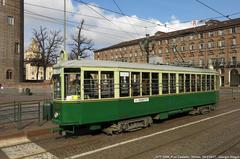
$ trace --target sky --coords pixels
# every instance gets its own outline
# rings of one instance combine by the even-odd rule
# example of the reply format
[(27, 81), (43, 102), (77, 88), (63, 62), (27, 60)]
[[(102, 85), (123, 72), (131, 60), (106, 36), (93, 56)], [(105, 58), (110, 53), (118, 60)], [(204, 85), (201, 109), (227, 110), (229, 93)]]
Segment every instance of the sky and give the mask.
[[(193, 27), (193, 21), (197, 21), (197, 25), (203, 25), (202, 20), (213, 18), (220, 20), (228, 20), (226, 18), (194, 0), (115, 0), (118, 6), (118, 8), (113, 0), (67, 0), (67, 10), (68, 12), (67, 17), (68, 21), (67, 30), (67, 44), (71, 43), (71, 36), (77, 33), (76, 25), (77, 27), (84, 18), (84, 26), (83, 35), (88, 38), (93, 40), (95, 45), (95, 49), (98, 49), (116, 44), (121, 42), (143, 37), (147, 34), (153, 35), (158, 31), (168, 32)], [(60, 30), (63, 34), (63, 12), (64, 0), (25, 0), (25, 50), (31, 42), (33, 29), (37, 29), (41, 26), (45, 27), (49, 30)], [(240, 0), (200, 0), (204, 3), (225, 15), (232, 15), (231, 18), (240, 18)], [(118, 14), (102, 9), (106, 8), (122, 14)], [(70, 49), (68, 46), (68, 52)]]

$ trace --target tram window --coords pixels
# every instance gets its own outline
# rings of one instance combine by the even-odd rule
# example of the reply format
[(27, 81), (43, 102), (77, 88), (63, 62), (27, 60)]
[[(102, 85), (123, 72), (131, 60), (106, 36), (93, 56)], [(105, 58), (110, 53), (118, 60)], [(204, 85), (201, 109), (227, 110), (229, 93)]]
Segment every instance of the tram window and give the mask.
[(152, 73), (152, 85), (151, 83), (152, 89), (152, 95), (158, 95), (159, 93), (159, 74), (157, 73)]
[(207, 75), (207, 90), (210, 90), (210, 75)]
[(201, 91), (201, 75), (197, 75), (197, 91)]
[(85, 71), (84, 74), (84, 98), (87, 99), (95, 99), (99, 98), (99, 83), (98, 79), (99, 81), (98, 72), (96, 71)]
[(163, 73), (162, 76), (162, 94), (168, 94), (169, 92), (168, 81), (169, 83), (168, 78), (168, 73)]
[(202, 91), (206, 91), (206, 75), (202, 75)]
[(113, 98), (114, 96), (114, 73), (111, 71), (112, 72), (108, 71), (104, 71), (102, 72), (101, 73), (101, 98)]
[(68, 101), (69, 96), (76, 95), (80, 95), (80, 74), (73, 73), (69, 73), (64, 75), (65, 89), (65, 97)]
[(142, 95), (149, 95), (150, 93), (150, 74), (148, 73), (142, 73)]
[(215, 81), (216, 85), (216, 89), (219, 89), (220, 83), (219, 76), (216, 76), (216, 83)]
[(172, 74), (171, 72), (170, 77), (170, 93), (176, 93), (176, 74)]
[(186, 92), (190, 92), (190, 74), (185, 74), (185, 90)]
[(215, 81), (214, 83), (215, 79), (214, 81), (214, 75), (211, 75), (211, 90), (214, 90), (214, 85)]
[(54, 99), (60, 99), (61, 97), (61, 81), (60, 74), (54, 74), (52, 80), (53, 78), (54, 90)]
[(140, 73), (138, 72), (132, 72), (131, 75), (131, 82), (132, 96), (140, 96)]
[(120, 97), (124, 97), (129, 96), (129, 72), (120, 72)]
[(64, 73), (75, 73), (79, 72), (80, 74), (80, 68), (64, 68)]
[(192, 74), (191, 77), (191, 92), (195, 92), (196, 90), (196, 76)]
[(185, 92), (184, 91), (184, 74), (179, 74), (179, 82), (178, 80), (179, 86), (179, 93)]

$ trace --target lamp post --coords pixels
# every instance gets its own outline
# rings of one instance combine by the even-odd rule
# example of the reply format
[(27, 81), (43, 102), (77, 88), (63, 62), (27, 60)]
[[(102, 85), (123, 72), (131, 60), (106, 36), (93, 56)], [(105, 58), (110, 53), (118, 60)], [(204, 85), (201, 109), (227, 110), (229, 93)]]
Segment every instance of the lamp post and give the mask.
[(149, 34), (146, 34), (146, 38), (141, 41), (140, 40), (139, 46), (140, 44), (140, 48), (141, 50), (146, 52), (146, 60), (148, 64), (149, 62), (149, 56), (150, 50), (150, 46), (152, 43), (152, 42), (149, 38)]
[(66, 0), (64, 0), (64, 51), (66, 51), (66, 46), (67, 34), (66, 36), (67, 32), (67, 28), (66, 19), (67, 19), (66, 12)]

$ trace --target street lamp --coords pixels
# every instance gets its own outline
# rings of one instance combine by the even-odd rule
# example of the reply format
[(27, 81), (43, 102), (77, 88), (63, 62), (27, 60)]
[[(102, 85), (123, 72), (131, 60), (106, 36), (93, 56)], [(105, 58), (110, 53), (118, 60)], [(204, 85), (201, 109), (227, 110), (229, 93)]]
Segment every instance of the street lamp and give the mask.
[(146, 53), (147, 63), (149, 63), (149, 58), (150, 48), (153, 47), (152, 44), (152, 42), (149, 38), (149, 34), (146, 34), (146, 38), (145, 38), (139, 42), (140, 48), (142, 52), (145, 51)]

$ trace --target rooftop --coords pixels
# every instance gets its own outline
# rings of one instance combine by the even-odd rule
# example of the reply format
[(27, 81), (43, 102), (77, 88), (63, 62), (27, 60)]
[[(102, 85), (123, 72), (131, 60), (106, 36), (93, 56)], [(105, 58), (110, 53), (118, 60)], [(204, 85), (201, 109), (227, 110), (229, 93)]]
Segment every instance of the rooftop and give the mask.
[(64, 67), (69, 68), (92, 67), (100, 67), (119, 68), (129, 68), (134, 69), (149, 70), (153, 70), (172, 71), (180, 71), (187, 72), (206, 73), (217, 73), (216, 71), (208, 69), (195, 68), (191, 67), (185, 67), (166, 65), (158, 65), (148, 64), (132, 63), (113, 61), (95, 60), (87, 60), (83, 59), (85, 60), (72, 60), (61, 62), (53, 66), (53, 68), (60, 68)]
[[(155, 35), (148, 37), (152, 40), (168, 39), (171, 38), (178, 36), (182, 36), (196, 33), (205, 32), (211, 30), (218, 29), (222, 28), (223, 29), (227, 27), (236, 25), (240, 25), (240, 18), (236, 18), (238, 19), (226, 20), (227, 21), (210, 20), (205, 23), (205, 25), (200, 26), (186, 29), (170, 32), (166, 33), (159, 31), (155, 33)], [(140, 38), (138, 39), (132, 40), (119, 43), (115, 45), (108, 47), (96, 50), (95, 53), (111, 49), (123, 47), (132, 45), (137, 44), (139, 44), (140, 41), (144, 39), (145, 38)]]

